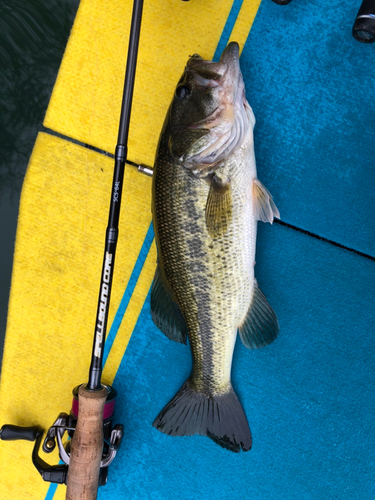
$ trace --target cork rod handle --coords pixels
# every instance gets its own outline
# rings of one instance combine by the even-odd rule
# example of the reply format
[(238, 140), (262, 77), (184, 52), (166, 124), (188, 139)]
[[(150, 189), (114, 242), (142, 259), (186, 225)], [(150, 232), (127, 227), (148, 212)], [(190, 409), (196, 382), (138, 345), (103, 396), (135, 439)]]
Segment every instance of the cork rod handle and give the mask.
[(79, 413), (76, 428), (72, 440), (68, 473), (66, 500), (96, 500), (97, 496), (99, 475), (103, 449), (103, 412), (108, 390), (105, 387), (98, 391), (88, 391), (85, 386), (81, 386), (78, 393), (79, 403)]

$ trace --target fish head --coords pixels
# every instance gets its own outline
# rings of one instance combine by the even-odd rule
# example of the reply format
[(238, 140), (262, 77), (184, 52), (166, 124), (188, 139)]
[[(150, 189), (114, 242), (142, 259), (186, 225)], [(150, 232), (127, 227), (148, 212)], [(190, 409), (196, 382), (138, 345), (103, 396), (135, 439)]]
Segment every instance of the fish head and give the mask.
[(204, 176), (215, 170), (218, 163), (240, 148), (249, 130), (253, 129), (255, 122), (254, 116), (245, 96), (245, 89), (239, 63), (239, 45), (235, 42), (231, 42), (223, 52), (219, 62), (205, 60), (197, 54), (190, 57), (186, 65), (185, 70), (177, 85), (168, 116), (168, 148), (173, 157), (198, 176)]

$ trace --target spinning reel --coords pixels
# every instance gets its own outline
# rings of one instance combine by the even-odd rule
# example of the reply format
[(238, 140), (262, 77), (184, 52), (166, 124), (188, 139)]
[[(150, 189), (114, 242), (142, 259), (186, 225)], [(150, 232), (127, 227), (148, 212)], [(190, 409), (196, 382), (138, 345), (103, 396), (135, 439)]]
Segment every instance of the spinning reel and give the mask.
[[(48, 431), (42, 445), (42, 450), (46, 453), (51, 453), (58, 445), (59, 456), (63, 464), (55, 465), (50, 465), (43, 460), (39, 454), (43, 436), (43, 431), (36, 426), (30, 427), (23, 427), (11, 425), (4, 425), (0, 431), (0, 439), (6, 441), (22, 440), (35, 441), (32, 456), (32, 460), (34, 465), (42, 477), (44, 481), (60, 484), (67, 484), (68, 470), (70, 461), (71, 443), (75, 430), (77, 422), (79, 407), (78, 393), (80, 385), (73, 389), (73, 398), (71, 412), (68, 414), (64, 412), (60, 413), (55, 421)], [(106, 385), (104, 386), (108, 393), (106, 399), (103, 414), (103, 434), (104, 440), (102, 457), (100, 464), (99, 481), (98, 486), (106, 485), (108, 473), (108, 467), (113, 461), (120, 446), (124, 432), (122, 424), (117, 424), (113, 426), (113, 420), (115, 404), (117, 393), (115, 389), (110, 386)], [(66, 432), (68, 438), (63, 444), (63, 439)]]

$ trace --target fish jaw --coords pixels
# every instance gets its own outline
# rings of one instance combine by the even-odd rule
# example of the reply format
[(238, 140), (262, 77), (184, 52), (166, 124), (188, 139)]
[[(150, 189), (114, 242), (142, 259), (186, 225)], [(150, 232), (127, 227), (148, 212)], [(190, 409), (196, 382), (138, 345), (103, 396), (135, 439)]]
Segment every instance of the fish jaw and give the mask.
[(254, 127), (255, 119), (251, 108), (246, 100), (245, 89), (239, 63), (239, 48), (237, 42), (232, 42), (225, 49), (219, 62), (205, 60), (196, 54), (189, 59), (178, 85), (168, 114), (169, 120), (167, 126), (170, 133), (168, 147), (171, 154), (177, 161), (196, 176), (204, 177), (214, 171), (220, 162), (227, 158), (241, 147), (247, 135)]

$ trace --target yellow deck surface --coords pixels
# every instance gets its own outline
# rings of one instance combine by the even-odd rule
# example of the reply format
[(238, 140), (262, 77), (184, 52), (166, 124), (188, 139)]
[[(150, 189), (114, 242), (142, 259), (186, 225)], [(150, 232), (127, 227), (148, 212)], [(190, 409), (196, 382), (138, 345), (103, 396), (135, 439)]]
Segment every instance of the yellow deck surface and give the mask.
[[(47, 430), (61, 412), (70, 410), (72, 388), (87, 380), (96, 311), (113, 169), (113, 159), (46, 133), (39, 133), (23, 185), (17, 234), (0, 393), (0, 424), (37, 425)], [(132, 7), (131, 0), (82, 0), (64, 56), (44, 122), (45, 127), (77, 140), (113, 153), (116, 144)], [(207, 58), (212, 58), (232, 6), (232, 0), (189, 1), (156, 0), (145, 2), (129, 139), (129, 159), (152, 166), (159, 134), (174, 89), (189, 55), (196, 52)], [(151, 179), (138, 173), (133, 167), (126, 167), (115, 270), (108, 325), (109, 330), (151, 222), (150, 197)], [(31, 461), (32, 443), (20, 441), (0, 444), (1, 496), (3, 500), (44, 499), (49, 487), (38, 474)], [(108, 358), (103, 377), (108, 384), (113, 380), (151, 284), (156, 262), (156, 250), (152, 245)], [(260, 1), (244, 0), (233, 32), (242, 47), (245, 42)], [(50, 463), (58, 463), (58, 458), (56, 452), (43, 458)], [(64, 498), (65, 486), (59, 486), (54, 498)]]

